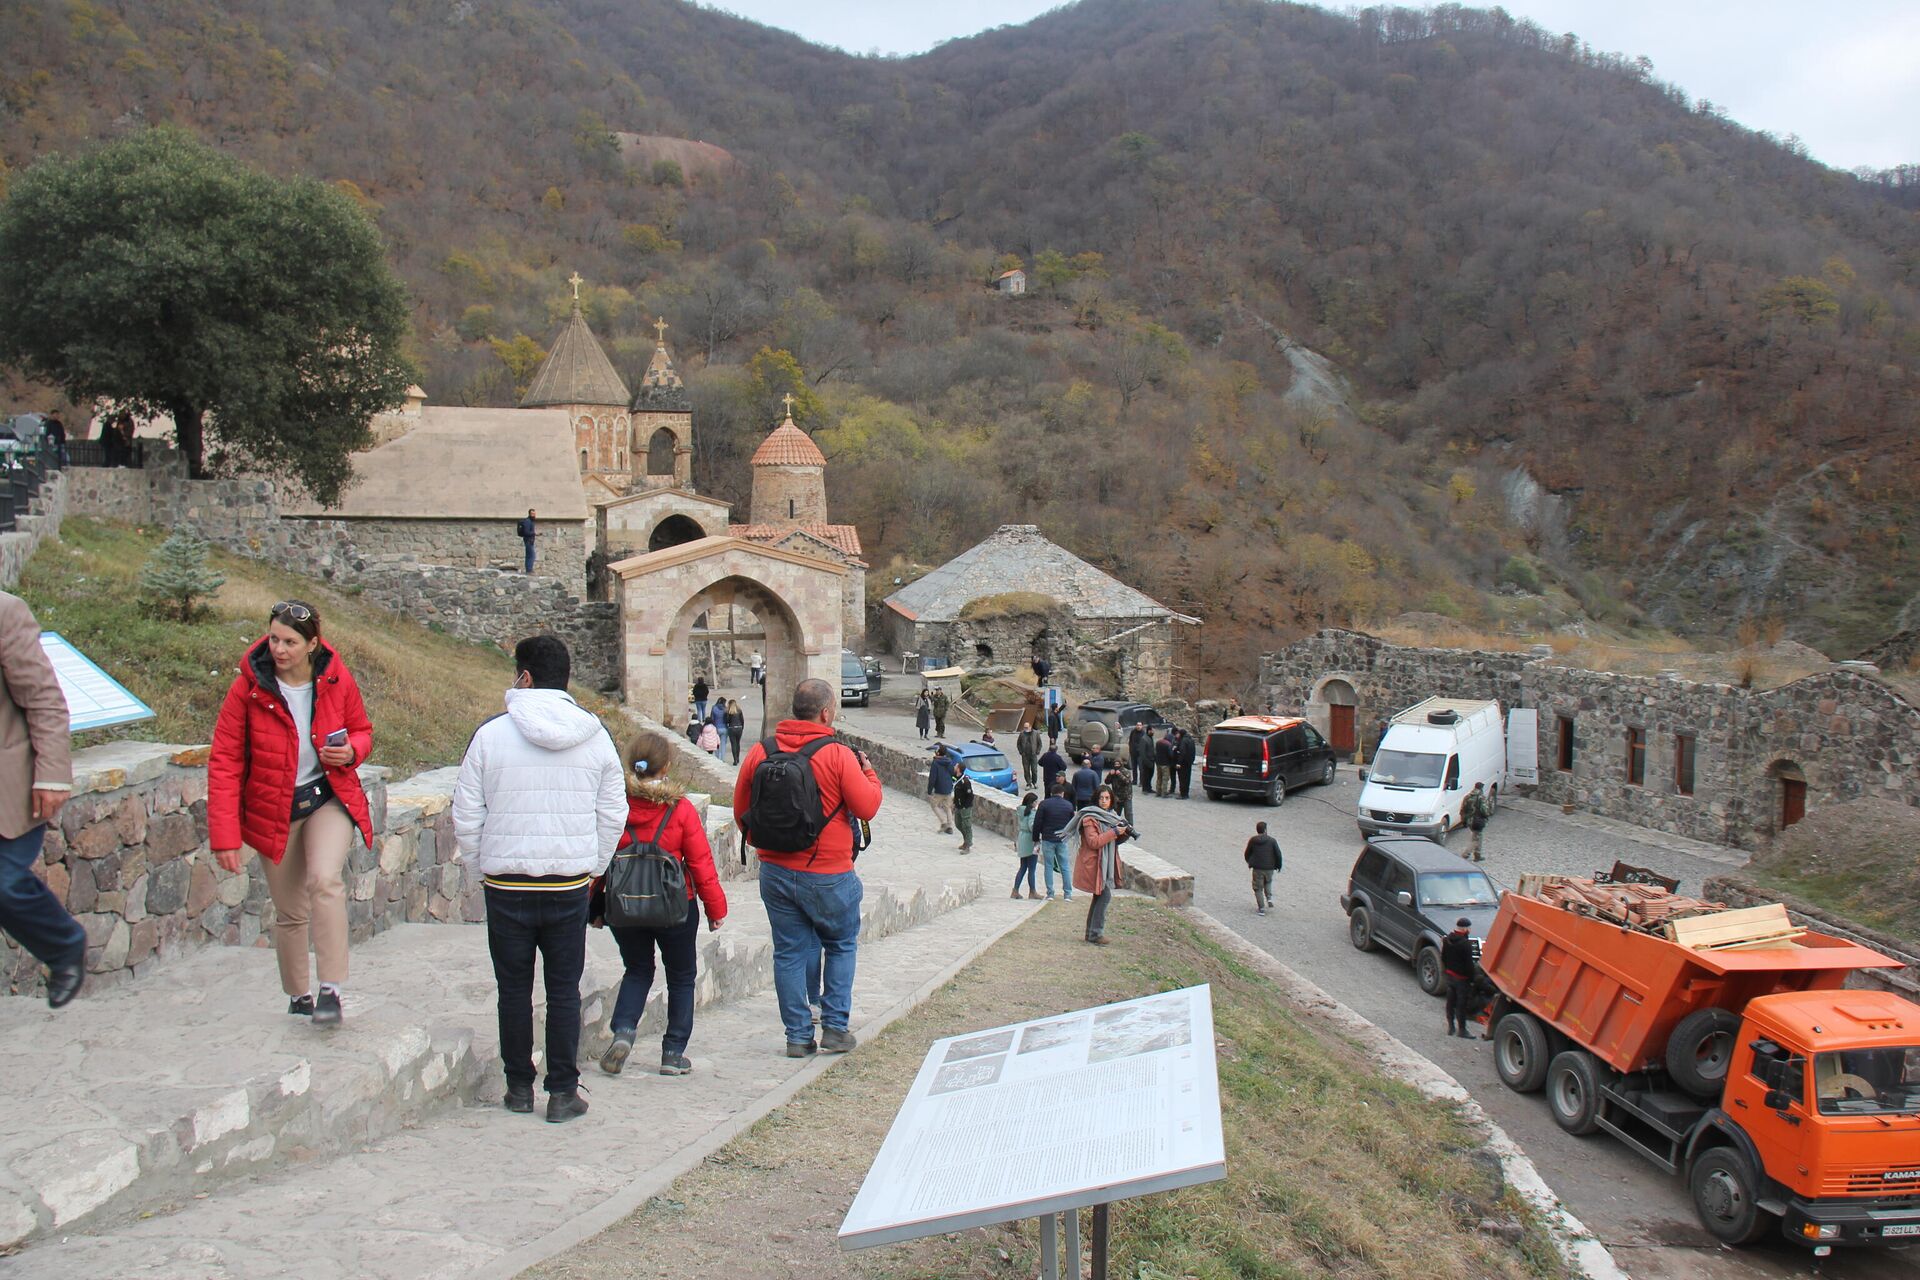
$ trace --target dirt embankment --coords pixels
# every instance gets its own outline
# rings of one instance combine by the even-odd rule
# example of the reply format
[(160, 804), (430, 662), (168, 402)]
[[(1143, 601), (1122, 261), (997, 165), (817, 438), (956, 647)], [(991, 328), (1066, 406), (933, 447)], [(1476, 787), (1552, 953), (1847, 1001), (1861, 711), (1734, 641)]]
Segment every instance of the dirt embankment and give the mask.
[(1920, 861), (1914, 854), (1920, 846), (1920, 810), (1889, 800), (1863, 800), (1817, 808), (1754, 855), (1746, 874), (1755, 881), (1787, 891), (1831, 911), (1908, 942), (1913, 950), (1920, 951)]

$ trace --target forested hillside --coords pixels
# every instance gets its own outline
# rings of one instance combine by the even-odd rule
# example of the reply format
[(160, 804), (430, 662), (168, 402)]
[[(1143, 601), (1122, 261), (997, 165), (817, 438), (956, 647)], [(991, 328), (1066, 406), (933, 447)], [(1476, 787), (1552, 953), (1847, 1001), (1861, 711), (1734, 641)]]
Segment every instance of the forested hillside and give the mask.
[[(570, 271), (587, 276), (589, 316), (624, 372), (639, 371), (662, 313), (697, 394), (702, 488), (743, 498), (745, 461), (797, 368), (809, 392), (800, 419), (828, 451), (835, 517), (857, 521), (874, 559), (941, 560), (1006, 520), (1026, 520), (1210, 622), (1205, 660), (1230, 675), (1288, 632), (1416, 610), (1553, 617), (1545, 599), (1493, 597), (1563, 587), (1590, 616), (1722, 635), (1761, 617), (1841, 654), (1911, 620), (1920, 564), (1911, 536), (1920, 399), (1920, 231), (1911, 172), (1862, 181), (1735, 125), (1636, 64), (1496, 12), (1368, 10), (1353, 18), (1262, 0), (1091, 0), (908, 59), (855, 58), (675, 0), (404, 0), (379, 7), (321, 0), (17, 0), (0, 11), (0, 155), (8, 169), (141, 123), (178, 122), (270, 169), (336, 180), (375, 214), (415, 300), (415, 352), (437, 402), (510, 403), (564, 312)], [(986, 283), (1011, 264), (1030, 273), (1028, 298), (996, 297)]]

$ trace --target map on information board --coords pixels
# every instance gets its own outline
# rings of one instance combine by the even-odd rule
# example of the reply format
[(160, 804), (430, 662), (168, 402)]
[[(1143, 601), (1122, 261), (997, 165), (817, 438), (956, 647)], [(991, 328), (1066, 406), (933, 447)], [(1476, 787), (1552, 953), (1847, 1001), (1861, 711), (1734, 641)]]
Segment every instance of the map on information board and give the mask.
[(941, 1040), (933, 1044), (838, 1234), (843, 1248), (856, 1249), (1087, 1206), (1225, 1178), (1225, 1167), (1209, 988), (1204, 985)]
[(39, 638), (57, 676), (68, 706), (71, 732), (106, 727), (153, 717), (155, 712), (57, 633), (43, 632)]

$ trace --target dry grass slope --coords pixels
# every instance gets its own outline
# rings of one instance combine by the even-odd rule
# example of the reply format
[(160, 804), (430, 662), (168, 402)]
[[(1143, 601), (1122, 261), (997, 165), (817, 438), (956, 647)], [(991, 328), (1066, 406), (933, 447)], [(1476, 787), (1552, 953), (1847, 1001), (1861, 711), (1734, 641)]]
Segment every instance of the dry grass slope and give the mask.
[(1920, 810), (1888, 801), (1863, 800), (1817, 808), (1754, 856), (1746, 874), (1758, 884), (1788, 892), (1848, 918), (1907, 940), (1920, 950), (1920, 869), (1913, 852), (1920, 844)]

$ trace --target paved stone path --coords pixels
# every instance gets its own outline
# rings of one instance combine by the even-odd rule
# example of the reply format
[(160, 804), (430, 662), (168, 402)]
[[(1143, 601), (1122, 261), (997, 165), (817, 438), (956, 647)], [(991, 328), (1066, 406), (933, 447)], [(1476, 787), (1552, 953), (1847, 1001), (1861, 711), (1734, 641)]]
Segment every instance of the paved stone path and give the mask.
[[(23, 1001), (0, 1001), (0, 1088), (16, 1095), (0, 1139), (14, 1138), (13, 1202), (66, 1221), (85, 1213), (89, 1199), (108, 1208), (30, 1244), (4, 1266), (9, 1277), (355, 1277), (506, 1276), (618, 1219), (833, 1063), (787, 1059), (771, 989), (766, 921), (750, 883), (732, 882), (727, 926), (711, 935), (693, 1046), (694, 1076), (668, 1079), (649, 1072), (655, 1043), (646, 1028), (625, 1075), (610, 1078), (587, 1064), (590, 1114), (563, 1127), (503, 1111), (483, 928), (410, 925), (357, 949), (344, 1029), (327, 1036), (280, 1013), (269, 951), (211, 950), (98, 999), (90, 1022), (66, 1024)], [(890, 792), (862, 864), (874, 939), (862, 943), (853, 1022), (857, 1035), (873, 1034), (1042, 904), (1005, 897), (1015, 857), (991, 838), (962, 859), (915, 799)], [(593, 934), (586, 1021), (604, 1026), (606, 995), (619, 974), (610, 936)], [(36, 1138), (51, 1160), (39, 1174), (27, 1153)], [(33, 1044), (39, 1070), (12, 1059), (21, 1044)], [(82, 1150), (97, 1145), (77, 1167), (59, 1154)], [(588, 1034), (582, 1054), (597, 1053), (605, 1036)]]

